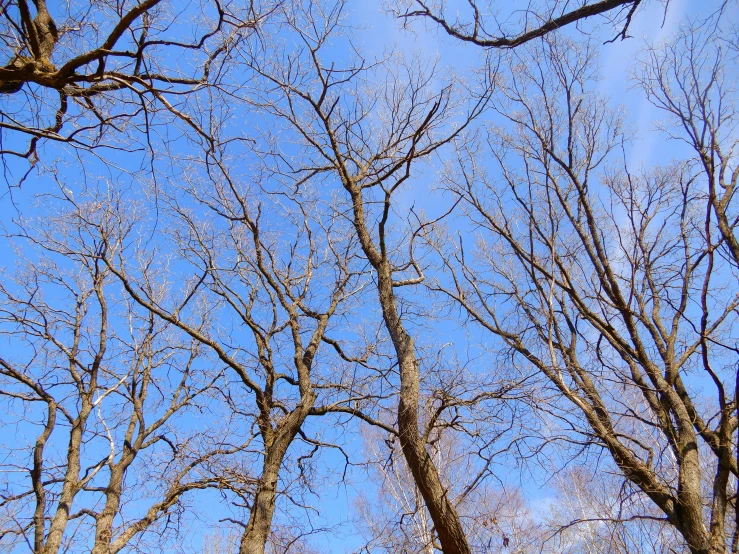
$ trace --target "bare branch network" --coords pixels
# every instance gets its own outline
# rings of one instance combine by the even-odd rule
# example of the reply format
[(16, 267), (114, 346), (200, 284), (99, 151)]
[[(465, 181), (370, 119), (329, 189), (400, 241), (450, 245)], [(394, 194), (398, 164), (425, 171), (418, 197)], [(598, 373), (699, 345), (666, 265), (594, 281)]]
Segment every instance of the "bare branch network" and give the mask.
[[(64, 552), (353, 553), (725, 554), (739, 550), (739, 244), (736, 1), (720, 1), (673, 16), (673, 4), (633, 0), (544, 0), (513, 7), (497, 1), (406, 1), (394, 6), (371, 6), (403, 43), (366, 42), (366, 6), (352, 0), (291, 0), (256, 2), (128, 0), (48, 5), (42, 0), (6, 0), (1, 9), (0, 148), (6, 185), (0, 217), (0, 551), (57, 554)], [(660, 43), (646, 42), (637, 57), (604, 69), (602, 53), (628, 46), (629, 31), (662, 23), (680, 19)], [(603, 90), (603, 69), (629, 71), (625, 108)], [(654, 130), (636, 129), (630, 110), (649, 105)], [(418, 36), (439, 49), (431, 53), (411, 44)]]

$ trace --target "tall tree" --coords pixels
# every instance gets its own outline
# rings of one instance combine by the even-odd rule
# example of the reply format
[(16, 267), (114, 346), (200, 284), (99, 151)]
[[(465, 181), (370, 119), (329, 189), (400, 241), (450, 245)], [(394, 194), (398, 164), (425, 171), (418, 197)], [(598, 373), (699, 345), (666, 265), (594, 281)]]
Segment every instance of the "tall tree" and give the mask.
[[(233, 47), (248, 36), (270, 9), (266, 6), (223, 4), (218, 0), (189, 3), (185, 8), (167, 0), (82, 4), (74, 2), (47, 5), (46, 0), (12, 0), (3, 4), (0, 14), (0, 33), (4, 62), (0, 70), (0, 130), (2, 138), (2, 158), (22, 157), (37, 162), (39, 140), (55, 141), (85, 150), (104, 146), (122, 148), (121, 138), (135, 130), (151, 140), (152, 126), (177, 119), (193, 130), (200, 140), (208, 140), (201, 127), (194, 95), (224, 79), (223, 65)], [(112, 133), (120, 135), (116, 140), (108, 136)]]
[[(99, 257), (105, 248), (120, 249), (121, 243), (109, 238), (107, 244), (88, 232), (83, 221), (101, 220), (104, 227), (129, 224), (110, 209), (118, 197), (116, 192), (95, 191), (96, 198), (69, 203), (65, 197), (45, 200), (60, 209), (60, 214), (26, 222), (13, 233), (19, 250), (18, 268), (0, 284), (0, 333), (11, 344), (0, 357), (0, 394), (7, 409), (3, 419), (5, 443), (2, 466), (7, 478), (1, 504), (4, 512), (11, 515), (0, 530), (0, 544), (7, 546), (25, 542), (33, 553), (52, 554), (72, 548), (101, 554), (119, 552), (134, 542), (153, 538), (145, 532), (153, 527), (165, 538), (169, 520), (175, 521), (179, 506), (187, 492), (218, 484), (219, 478), (203, 477), (201, 470), (218, 459), (240, 450), (223, 444), (217, 436), (227, 432), (214, 421), (212, 433), (180, 430), (182, 419), (208, 406), (208, 399), (222, 375), (223, 368), (209, 369), (200, 346), (131, 304)], [(155, 293), (161, 298), (169, 292), (164, 287)]]
[[(382, 426), (362, 410), (373, 405), (372, 382), (377, 376), (356, 374), (349, 370), (355, 365), (367, 365), (377, 345), (370, 333), (368, 343), (344, 345), (344, 336), (362, 339), (348, 329), (336, 329), (336, 320), (346, 321), (365, 287), (366, 263), (357, 255), (357, 243), (339, 212), (305, 187), (299, 192), (289, 193), (267, 179), (255, 180), (234, 177), (226, 160), (229, 156), (225, 142), (217, 157), (212, 155), (202, 175), (192, 171), (180, 186), (174, 185), (159, 199), (167, 231), (159, 236), (165, 243), (151, 246), (142, 265), (133, 263), (131, 254), (108, 248), (102, 253), (107, 268), (120, 279), (132, 299), (151, 314), (186, 333), (202, 348), (208, 350), (238, 378), (222, 392), (248, 441), (258, 445), (244, 470), (228, 465), (221, 469), (234, 484), (222, 487), (235, 495), (234, 505), (249, 508), (244, 520), (232, 519), (243, 528), (239, 549), (240, 554), (264, 554), (271, 531), (278, 498), (289, 493), (279, 482), (297, 471), (299, 479), (308, 482), (304, 468), (319, 447), (332, 446), (312, 437), (304, 428), (308, 416), (348, 414)], [(165, 251), (182, 253), (175, 262), (187, 276), (185, 287), (178, 298), (161, 299), (153, 295), (149, 266)], [(219, 325), (204, 325), (201, 310), (206, 305), (218, 315)], [(289, 452), (301, 447), (296, 442), (308, 447), (301, 455), (289, 458)], [(394, 428), (382, 425), (393, 434)]]
[(736, 161), (736, 153), (739, 146), (736, 131), (739, 120), (736, 113), (737, 62), (739, 58), (739, 44), (730, 40), (733, 32), (725, 21), (732, 5), (725, 1), (718, 12), (702, 23), (683, 28), (670, 42), (647, 49), (646, 58), (639, 63), (637, 81), (651, 103), (669, 116), (672, 124), (663, 128), (667, 137), (686, 143), (694, 151), (693, 166), (702, 174), (701, 178), (708, 188), (708, 200), (715, 219), (721, 248), (733, 261), (734, 267), (739, 267), (739, 240), (737, 233), (739, 218), (735, 196), (739, 179), (739, 165)]
[(713, 189), (684, 162), (635, 173), (613, 166), (624, 142), (621, 116), (590, 90), (595, 71), (592, 49), (552, 38), (543, 42), (543, 48), (512, 53), (513, 71), (501, 89), (504, 99), (497, 107), (510, 126), (492, 129), (480, 146), (460, 149), (458, 171), (448, 183), (464, 204), (480, 240), (474, 255), (467, 240), (460, 238), (452, 252), (439, 243), (451, 281), (437, 286), (473, 320), (503, 341), (519, 359), (539, 369), (565, 401), (559, 412), (584, 442), (607, 452), (627, 480), (654, 503), (695, 554), (720, 553), (737, 550), (736, 366), (738, 359), (735, 344), (739, 299), (734, 258), (720, 255), (729, 245), (717, 231)]
[[(386, 330), (390, 338), (399, 375), (397, 434), (403, 455), (432, 520), (442, 550), (448, 554), (471, 552), (465, 528), (426, 446), (436, 427), (432, 424), (426, 434), (421, 425), (420, 391), (423, 375), (421, 361), (401, 292), (424, 282), (424, 274), (415, 252), (416, 240), (427, 232), (431, 223), (410, 217), (407, 229), (401, 230), (405, 216), (395, 217), (398, 199), (411, 175), (411, 167), (449, 143), (479, 115), (488, 101), (490, 88), (486, 72), (481, 82), (468, 87), (460, 82), (435, 91), (433, 69), (426, 70), (415, 60), (397, 65), (365, 63), (361, 60), (350, 60), (341, 68), (324, 57), (329, 44), (346, 38), (339, 29), (345, 2), (326, 3), (304, 2), (285, 12), (285, 22), (298, 42), (292, 50), (277, 42), (275, 47), (252, 52), (244, 60), (257, 77), (250, 102), (288, 124), (300, 149), (284, 166), (283, 173), (293, 179), (296, 189), (312, 179), (342, 188), (349, 201), (348, 217), (364, 257), (372, 268), (379, 305)], [(460, 395), (454, 396), (454, 386), (439, 384), (439, 425), (447, 414), (502, 395), (507, 387), (460, 387)]]

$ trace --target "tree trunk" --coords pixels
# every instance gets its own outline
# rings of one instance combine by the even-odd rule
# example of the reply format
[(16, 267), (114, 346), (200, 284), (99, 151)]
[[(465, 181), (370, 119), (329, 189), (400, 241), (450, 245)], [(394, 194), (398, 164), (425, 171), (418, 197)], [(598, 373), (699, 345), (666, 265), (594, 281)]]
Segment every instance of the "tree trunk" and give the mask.
[(258, 484), (249, 518), (240, 543), (239, 554), (264, 554), (267, 540), (271, 529), (276, 500), (278, 475), (285, 455), (294, 438), (300, 429), (315, 401), (317, 395), (311, 390), (304, 393), (301, 403), (281, 422), (271, 436), (265, 437), (265, 455), (261, 477)]
[(250, 516), (240, 544), (239, 554), (264, 554), (266, 544), (270, 530), (275, 507), (278, 474), (284, 455), (271, 451), (265, 458), (262, 475), (256, 492)]
[(384, 228), (380, 234), (380, 249), (376, 247), (368, 230), (361, 188), (349, 179), (345, 179), (344, 184), (352, 199), (354, 218), (353, 224), (363, 251), (378, 274), (377, 287), (385, 325), (391, 337), (399, 365), (401, 390), (398, 408), (398, 426), (401, 448), (415, 482), (420, 491), (433, 522), (444, 554), (470, 554), (470, 550), (461, 521), (442, 484), (438, 471), (426, 449), (426, 445), (419, 431), (418, 422), (420, 379), (420, 372), (413, 339), (406, 331), (399, 314), (394, 293), (392, 272), (384, 242)]
[(51, 522), (45, 545), (41, 550), (41, 554), (57, 554), (60, 550), (74, 499), (78, 491), (80, 468), (80, 452), (84, 428), (92, 407), (88, 397), (84, 397), (80, 414), (70, 432), (70, 437), (67, 452), (67, 466), (57, 508)]
[(113, 524), (115, 517), (119, 512), (122, 493), (124, 474), (135, 458), (135, 453), (127, 451), (120, 463), (112, 469), (110, 478), (106, 492), (106, 500), (105, 505), (96, 522), (95, 542), (91, 554), (108, 554), (112, 551), (110, 547), (113, 534)]
[(449, 500), (440, 478), (439, 473), (425, 447), (425, 443), (419, 432), (418, 419), (419, 404), (420, 374), (413, 338), (405, 331), (398, 313), (392, 286), (392, 276), (386, 261), (378, 271), (378, 285), (380, 301), (386, 326), (391, 336), (398, 360), (400, 371), (401, 390), (398, 408), (398, 417), (399, 439), (404, 456), (433, 521), (444, 554), (469, 554), (470, 550), (461, 521), (454, 507)]

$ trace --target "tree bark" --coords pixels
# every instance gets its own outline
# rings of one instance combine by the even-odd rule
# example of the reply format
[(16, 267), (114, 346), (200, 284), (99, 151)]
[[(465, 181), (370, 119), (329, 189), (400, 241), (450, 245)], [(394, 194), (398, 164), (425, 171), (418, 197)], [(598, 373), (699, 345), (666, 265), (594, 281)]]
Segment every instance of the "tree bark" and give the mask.
[(266, 545), (272, 525), (277, 495), (277, 481), (284, 457), (290, 445), (297, 434), (315, 402), (317, 395), (310, 389), (303, 397), (299, 405), (280, 423), (275, 431), (267, 433), (265, 437), (265, 455), (263, 463), (262, 474), (258, 484), (249, 518), (240, 543), (239, 554), (264, 554)]
[(362, 249), (378, 275), (377, 288), (385, 325), (390, 335), (398, 361), (401, 387), (398, 408), (398, 421), (399, 439), (404, 456), (432, 519), (444, 554), (467, 554), (471, 552), (461, 521), (443, 486), (439, 473), (425, 447), (425, 443), (419, 431), (418, 420), (420, 380), (420, 371), (413, 338), (405, 329), (398, 310), (393, 285), (392, 269), (384, 243), (384, 229), (381, 233), (379, 250), (375, 245), (368, 230), (361, 189), (345, 177), (344, 186), (351, 195), (354, 215), (354, 224)]
[(378, 289), (384, 320), (391, 337), (399, 363), (401, 388), (398, 406), (398, 419), (399, 439), (404, 456), (431, 516), (444, 554), (467, 554), (471, 552), (458, 514), (449, 500), (437, 469), (425, 447), (425, 442), (420, 435), (418, 421), (420, 381), (419, 363), (415, 353), (414, 340), (406, 331), (399, 316), (392, 286), (392, 277), (387, 262), (379, 269)]
[(96, 525), (95, 542), (91, 554), (109, 554), (111, 551), (110, 547), (113, 534), (113, 522), (115, 517), (119, 512), (122, 493), (123, 481), (125, 473), (135, 457), (134, 453), (126, 452), (124, 460), (113, 468), (106, 492), (106, 502), (103, 510), (97, 518)]

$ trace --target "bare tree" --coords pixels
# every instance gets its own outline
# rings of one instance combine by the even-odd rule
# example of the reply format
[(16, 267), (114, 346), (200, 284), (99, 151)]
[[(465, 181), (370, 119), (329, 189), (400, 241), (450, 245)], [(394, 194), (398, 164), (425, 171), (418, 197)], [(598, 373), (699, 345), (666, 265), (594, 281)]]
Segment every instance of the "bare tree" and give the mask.
[(736, 286), (736, 266), (715, 256), (722, 242), (714, 239), (713, 201), (704, 184), (681, 163), (633, 174), (614, 165), (624, 141), (620, 114), (609, 109), (605, 101), (588, 90), (594, 74), (591, 48), (545, 39), (543, 49), (513, 52), (511, 78), (500, 86), (504, 98), (496, 108), (511, 126), (492, 129), (479, 146), (461, 147), (458, 168), (448, 183), (465, 205), (472, 224), (479, 231), (475, 254), (470, 254), (471, 245), (461, 236), (452, 251), (442, 240), (437, 243), (451, 280), (436, 287), (463, 309), (466, 315), (504, 342), (516, 358), (537, 368), (558, 392), (563, 403), (554, 403), (574, 442), (606, 451), (627, 480), (658, 507), (664, 520), (676, 528), (693, 554), (737, 551), (736, 454), (736, 320), (739, 297)]
[[(309, 2), (285, 12), (286, 22), (299, 44), (293, 51), (280, 44), (244, 56), (249, 69), (259, 76), (250, 101), (286, 123), (297, 136), (301, 158), (296, 155), (283, 165), (283, 174), (293, 180), (297, 189), (308, 181), (339, 182), (351, 202), (347, 217), (373, 273), (384, 324), (392, 342), (400, 380), (397, 414), (398, 436), (402, 452), (430, 515), (442, 550), (447, 554), (471, 552), (463, 524), (426, 446), (435, 427), (433, 423), (428, 434), (421, 429), (420, 414), (421, 362), (413, 334), (408, 330), (409, 318), (402, 307), (408, 305), (398, 291), (424, 282), (423, 268), (413, 251), (417, 238), (427, 232), (431, 222), (395, 215), (397, 197), (410, 177), (413, 163), (428, 157), (459, 134), (483, 109), (489, 97), (488, 72), (484, 73), (479, 88), (458, 83), (433, 91), (433, 71), (423, 71), (420, 60), (410, 60), (394, 70), (381, 62), (373, 64), (359, 60), (339, 68), (323, 56), (326, 45), (344, 39), (340, 27), (344, 2), (325, 4)], [(444, 392), (454, 390), (448, 384), (438, 383), (438, 424), (443, 424), (446, 415), (503, 394), (503, 390), (492, 387), (467, 388), (457, 396)], [(343, 48), (351, 53), (353, 47), (350, 42)]]
[(238, 552), (239, 536), (235, 529), (232, 528), (226, 531), (220, 529), (207, 533), (203, 540), (202, 550), (203, 554), (234, 554)]
[(648, 49), (637, 80), (651, 102), (669, 115), (674, 125), (663, 129), (669, 137), (688, 144), (695, 153), (694, 164), (701, 172), (708, 188), (709, 202), (715, 218), (720, 240), (735, 265), (739, 267), (739, 240), (736, 235), (739, 222), (735, 198), (739, 172), (736, 155), (739, 144), (736, 133), (739, 122), (736, 111), (738, 44), (729, 40), (733, 30), (725, 30), (725, 19), (731, 3), (724, 3), (721, 10), (701, 23), (681, 29), (678, 35), (665, 44)]
[(545, 517), (542, 547), (543, 552), (575, 554), (591, 554), (670, 553), (674, 554), (689, 552), (675, 529), (660, 518), (659, 509), (644, 495), (626, 480), (616, 468), (611, 469), (602, 459), (599, 464), (578, 465), (559, 472), (554, 479), (554, 488), (557, 494)]
[(177, 3), (164, 0), (86, 4), (77, 2), (57, 3), (50, 7), (45, 0), (12, 0), (3, 4), (0, 19), (0, 35), (5, 65), (0, 68), (0, 126), (3, 158), (20, 156), (36, 163), (38, 140), (43, 139), (88, 149), (103, 145), (121, 148), (120, 141), (107, 141), (109, 132), (125, 135), (138, 128), (146, 135), (159, 119), (156, 114), (161, 111), (194, 129), (198, 138), (207, 140), (200, 125), (197, 107), (189, 97), (208, 85), (214, 85), (223, 80), (223, 64), (232, 48), (249, 35), (271, 8), (265, 6), (262, 14), (251, 2), (241, 7), (216, 0), (191, 3), (184, 10)]
[[(184, 493), (217, 484), (218, 479), (203, 477), (199, 470), (234, 450), (216, 437), (223, 428), (214, 424), (212, 434), (179, 430), (177, 423), (191, 411), (203, 409), (222, 370), (208, 370), (198, 343), (188, 340), (127, 301), (100, 258), (102, 247), (120, 248), (120, 241), (106, 245), (87, 233), (82, 222), (96, 219), (114, 223), (110, 207), (117, 199), (96, 190), (96, 200), (71, 204), (67, 198), (44, 198), (62, 209), (60, 214), (21, 224), (14, 241), (25, 243), (17, 254), (18, 268), (0, 284), (0, 331), (10, 346), (0, 358), (0, 395), (8, 412), (3, 421), (6, 440), (2, 466), (8, 481), (0, 502), (5, 513), (12, 514), (0, 530), (0, 544), (24, 544), (34, 553), (54, 553), (72, 548), (88, 549), (97, 554), (119, 552), (153, 526), (163, 523), (160, 534), (167, 529), (166, 519), (174, 522)], [(158, 296), (167, 295), (166, 289), (159, 289)]]
[[(463, 434), (444, 433), (429, 442), (428, 448), (450, 497), (461, 518), (466, 524), (467, 536), (472, 551), (483, 553), (502, 547), (509, 552), (523, 554), (539, 547), (542, 542), (542, 535), (520, 493), (517, 489), (506, 490), (487, 481), (475, 483), (474, 475), (478, 472), (471, 460), (469, 444), (461, 439)], [(364, 454), (367, 458), (369, 478), (374, 486), (361, 492), (358, 501), (358, 525), (368, 543), (358, 552), (435, 553), (439, 548), (433, 524), (418, 488), (402, 457), (397, 441), (388, 439), (375, 428), (368, 428), (364, 436)], [(433, 403), (427, 402), (423, 419), (425, 424), (434, 417)]]
[[(332, 336), (336, 320), (345, 322), (365, 287), (366, 263), (357, 254), (356, 242), (340, 214), (305, 187), (298, 193), (282, 190), (267, 178), (233, 177), (230, 164), (244, 152), (229, 152), (227, 140), (209, 157), (203, 174), (193, 170), (180, 186), (173, 185), (160, 199), (165, 232), (157, 236), (166, 243), (152, 245), (140, 255), (140, 263), (132, 263), (131, 254), (105, 247), (102, 255), (109, 270), (118, 277), (133, 300), (160, 319), (181, 330), (214, 355), (239, 378), (224, 389), (224, 399), (241, 423), (242, 441), (254, 441), (251, 457), (241, 468), (227, 465), (219, 468), (230, 484), (222, 488), (232, 493), (234, 505), (248, 509), (248, 515), (231, 519), (243, 528), (239, 550), (242, 554), (263, 553), (271, 532), (276, 505), (280, 495), (290, 496), (287, 475), (295, 475), (296, 482), (309, 483), (308, 462), (320, 447), (342, 448), (311, 437), (302, 429), (308, 416), (347, 414), (381, 426), (361, 409), (372, 404), (372, 374), (365, 376), (350, 370), (356, 365), (367, 365), (376, 345), (371, 333), (366, 345), (342, 346), (347, 335), (359, 340), (346, 325), (338, 330), (339, 337)], [(156, 289), (149, 272), (163, 252), (182, 252), (175, 262), (187, 275), (180, 297), (161, 299), (151, 292)], [(202, 305), (217, 314), (219, 325), (204, 325), (201, 312)], [(288, 461), (288, 450), (304, 449)]]
[[(265, 550), (266, 554), (316, 554), (316, 550), (310, 548), (304, 539), (304, 534), (300, 530), (296, 533), (279, 525), (273, 525), (270, 534)], [(237, 554), (239, 550), (240, 538), (238, 531), (232, 527), (229, 531), (222, 530), (209, 533), (203, 541), (203, 554)]]
[[(364, 454), (368, 459), (368, 467), (370, 478), (377, 486), (376, 495), (370, 496), (369, 491), (362, 491), (358, 503), (359, 515), (361, 519), (359, 523), (367, 538), (367, 544), (363, 547), (362, 552), (378, 552), (417, 553), (432, 554), (437, 551), (438, 543), (435, 536), (433, 523), (425, 506), (423, 498), (407, 466), (402, 460), (402, 454), (396, 441), (389, 440), (375, 431), (370, 430), (364, 434)], [(449, 487), (450, 481), (445, 449), (438, 441), (431, 452), (435, 466), (441, 471), (445, 486)]]
[[(525, 10), (521, 30), (509, 33), (472, 0), (472, 23), (451, 22), (443, 5), (417, 0), (402, 16), (430, 18), (455, 38), (484, 47), (507, 48), (508, 75), (488, 66), (469, 81), (443, 80), (433, 64), (396, 55), (371, 62), (361, 57), (344, 26), (345, 2), (291, 1), (270, 6), (189, 5), (179, 19), (165, 0), (97, 5), (53, 18), (43, 1), (11, 0), (1, 14), (8, 61), (0, 71), (2, 154), (36, 163), (41, 138), (90, 150), (104, 143), (120, 147), (133, 135), (142, 137), (151, 156), (169, 137), (156, 137), (156, 123), (185, 125), (196, 139), (170, 159), (175, 177), (144, 191), (153, 206), (124, 208), (129, 193), (106, 187), (74, 197), (63, 185), (51, 201), (63, 214), (20, 229), (43, 254), (2, 285), (1, 330), (13, 347), (0, 358), (0, 391), (21, 436), (32, 431), (35, 441), (5, 462), (9, 481), (0, 501), (0, 543), (26, 543), (34, 553), (86, 548), (97, 554), (131, 548), (134, 541), (173, 539), (194, 490), (217, 488), (230, 513), (219, 522), (239, 533), (207, 547), (250, 553), (310, 551), (307, 537), (318, 530), (283, 524), (274, 514), (307, 509), (322, 451), (330, 447), (353, 464), (343, 443), (312, 433), (312, 416), (368, 422), (388, 437), (390, 465), (380, 466), (390, 521), (373, 529), (376, 547), (388, 551), (468, 553), (502, 547), (514, 553), (547, 548), (518, 494), (501, 494), (488, 486), (498, 464), (539, 448), (522, 428), (531, 399), (515, 391), (534, 374), (545, 384), (533, 402), (562, 426), (552, 441), (609, 454), (617, 485), (594, 494), (574, 475), (562, 494), (590, 510), (564, 509), (552, 526), (571, 552), (670, 548), (704, 554), (739, 550), (737, 319), (739, 312), (735, 140), (734, 89), (723, 69), (736, 61), (735, 45), (714, 30), (684, 33), (676, 44), (651, 50), (640, 81), (652, 102), (674, 117), (695, 158), (635, 174), (619, 160), (627, 146), (621, 116), (588, 90), (596, 72), (591, 48), (555, 38), (549, 31), (599, 14), (611, 18), (623, 39), (642, 0), (559, 2)], [(503, 345), (494, 372), (471, 371), (445, 348), (433, 324), (458, 311)], [(404, 196), (419, 168), (456, 143), (457, 163), (444, 174), (452, 200), (429, 219)], [(492, 83), (501, 85), (494, 109), (505, 123), (477, 136), (472, 125), (492, 102)], [(196, 409), (213, 415), (211, 430), (184, 432), (177, 422)], [(466, 214), (456, 238), (443, 227), (460, 206)]]

